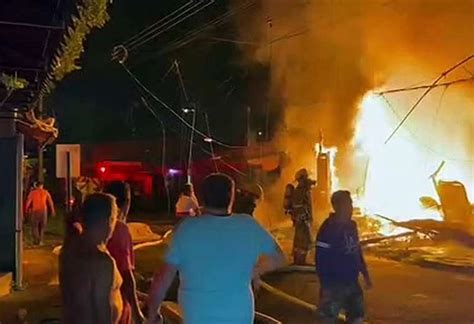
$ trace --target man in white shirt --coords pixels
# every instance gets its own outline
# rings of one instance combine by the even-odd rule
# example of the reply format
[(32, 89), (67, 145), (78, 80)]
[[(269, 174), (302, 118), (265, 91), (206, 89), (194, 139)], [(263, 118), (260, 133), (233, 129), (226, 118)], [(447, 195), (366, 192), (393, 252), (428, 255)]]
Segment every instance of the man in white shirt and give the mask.
[(199, 214), (199, 204), (196, 197), (194, 193), (193, 185), (189, 183), (184, 185), (184, 189), (178, 200), (176, 204), (176, 216), (179, 218), (183, 218), (189, 216), (195, 216)]
[[(254, 317), (254, 301), (251, 285), (252, 278), (281, 266), (286, 262), (281, 250), (271, 235), (256, 222), (249, 214), (231, 214), (231, 210), (234, 198), (234, 181), (224, 174), (212, 174), (205, 179), (202, 186), (203, 201), (205, 210), (200, 217), (191, 217), (184, 220), (175, 232), (163, 268), (155, 275), (149, 294), (149, 321), (154, 322), (159, 316), (160, 305), (177, 271), (180, 275), (179, 302), (183, 312), (184, 324), (252, 324)], [(257, 263), (261, 255), (266, 261)]]

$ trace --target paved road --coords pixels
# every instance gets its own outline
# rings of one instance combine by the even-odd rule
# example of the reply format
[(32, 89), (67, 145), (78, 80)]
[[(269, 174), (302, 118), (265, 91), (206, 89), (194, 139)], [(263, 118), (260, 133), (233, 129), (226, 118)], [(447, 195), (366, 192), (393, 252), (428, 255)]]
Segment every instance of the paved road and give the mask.
[[(368, 323), (399, 324), (405, 323), (474, 324), (474, 276), (462, 275), (444, 271), (424, 268), (397, 262), (371, 258), (367, 258), (373, 276), (374, 288), (367, 294), (368, 314)], [(59, 299), (57, 286), (47, 286), (55, 281), (55, 270), (56, 258), (46, 249), (25, 251), (25, 276), (30, 285), (26, 291), (0, 299), (0, 322), (5, 323), (13, 323), (14, 316), (19, 308), (27, 308), (30, 315), (30, 323), (35, 323), (34, 319), (59, 316)], [(257, 301), (257, 309), (280, 319), (283, 323), (296, 324), (316, 323), (314, 315), (297, 306), (289, 305), (270, 295), (262, 292)], [(314, 274), (299, 274), (273, 275), (268, 281), (275, 286), (310, 303), (317, 304), (318, 282)], [(137, 263), (142, 273), (150, 275), (159, 265), (163, 248), (154, 247), (137, 254)]]
[[(443, 271), (424, 268), (396, 262), (372, 258), (367, 258), (374, 282), (374, 288), (367, 293), (368, 323), (405, 323), (474, 324), (474, 277)], [(285, 275), (279, 274), (269, 278), (268, 282), (286, 292), (313, 304), (317, 303), (318, 289), (318, 281), (313, 274), (294, 273)], [(293, 324), (306, 323), (316, 323), (314, 315), (295, 306), (286, 305), (270, 295), (262, 292), (257, 301), (257, 308), (275, 317), (285, 323)]]

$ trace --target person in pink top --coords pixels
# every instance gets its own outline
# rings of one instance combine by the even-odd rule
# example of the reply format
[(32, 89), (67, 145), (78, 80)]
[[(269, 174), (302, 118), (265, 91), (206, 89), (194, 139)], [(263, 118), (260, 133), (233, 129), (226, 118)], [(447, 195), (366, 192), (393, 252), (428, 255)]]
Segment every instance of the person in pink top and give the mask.
[(130, 208), (131, 198), (130, 187), (126, 182), (115, 181), (108, 184), (104, 191), (116, 197), (117, 205), (120, 211), (118, 220), (113, 233), (107, 244), (107, 249), (115, 261), (118, 269), (123, 279), (123, 283), (121, 288), (121, 292), (123, 301), (123, 311), (119, 324), (143, 323), (144, 317), (140, 309), (137, 297), (136, 283), (134, 277), (133, 272), (135, 268), (135, 255), (134, 257), (132, 238), (129, 229), (126, 223), (126, 219)]
[(47, 226), (48, 212), (48, 207), (50, 212), (53, 217), (55, 216), (55, 208), (51, 196), (49, 192), (43, 188), (43, 182), (37, 182), (34, 189), (28, 195), (25, 207), (26, 214), (30, 215), (30, 219), (32, 226), (32, 231), (34, 243), (36, 245), (42, 245), (43, 243), (44, 233)]

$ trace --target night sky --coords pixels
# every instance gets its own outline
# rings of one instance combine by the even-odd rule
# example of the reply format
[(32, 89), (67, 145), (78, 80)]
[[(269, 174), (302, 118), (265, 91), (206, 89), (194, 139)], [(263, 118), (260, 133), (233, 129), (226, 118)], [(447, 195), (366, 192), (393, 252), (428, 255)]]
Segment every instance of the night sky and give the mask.
[[(247, 105), (252, 107), (252, 130), (264, 129), (264, 119), (263, 115), (268, 77), (268, 68), (261, 65), (242, 65), (241, 51), (235, 44), (211, 40), (210, 37), (238, 38), (234, 20), (230, 18), (223, 25), (202, 34), (201, 38), (179, 49), (163, 53), (163, 49), (189, 32), (224, 14), (231, 4), (227, 1), (219, 1), (130, 54), (126, 63), (132, 72), (160, 98), (178, 111), (186, 104), (175, 73), (170, 73), (163, 79), (174, 59), (179, 61), (186, 89), (199, 110), (208, 113), (213, 136), (232, 144), (243, 144), (246, 140)], [(118, 63), (110, 61), (112, 48), (179, 7), (184, 1), (169, 0), (165, 1), (143, 0), (138, 3), (132, 0), (114, 2), (109, 11), (111, 19), (103, 29), (94, 31), (88, 38), (81, 62), (82, 69), (71, 74), (61, 82), (49, 99), (48, 108), (58, 119), (62, 142), (98, 142), (115, 140), (148, 139), (158, 137), (161, 131), (158, 123), (142, 105), (139, 92), (130, 78)], [(151, 99), (147, 100), (165, 122), (169, 134), (180, 134), (182, 125), (167, 111)], [(204, 119), (200, 113), (196, 127), (206, 130)]]

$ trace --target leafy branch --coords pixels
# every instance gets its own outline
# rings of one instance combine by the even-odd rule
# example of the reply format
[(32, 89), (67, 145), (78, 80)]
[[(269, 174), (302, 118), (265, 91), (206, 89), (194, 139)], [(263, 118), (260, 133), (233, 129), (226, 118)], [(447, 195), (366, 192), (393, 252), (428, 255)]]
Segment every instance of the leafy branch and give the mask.
[(7, 90), (6, 96), (3, 99), (0, 103), (0, 107), (2, 107), (4, 103), (5, 103), (15, 90), (22, 89), (26, 88), (28, 86), (28, 82), (27, 80), (22, 78), (18, 78), (17, 73), (13, 76), (8, 75), (4, 73), (3, 72), (0, 78), (0, 82)]
[[(78, 7), (78, 14), (72, 17), (72, 24), (67, 29), (67, 33), (63, 41), (60, 46), (60, 50), (54, 60), (53, 64), (52, 75), (55, 81), (61, 81), (67, 74), (80, 69), (78, 62), (84, 50), (84, 42), (89, 33), (95, 28), (101, 28), (106, 24), (110, 17), (107, 11), (109, 0), (85, 0)], [(52, 81), (48, 85), (52, 87)]]
[(16, 72), (14, 76), (11, 76), (4, 73), (3, 72), (0, 78), (0, 83), (4, 85), (8, 92), (20, 89), (25, 89), (28, 85), (28, 81), (25, 79), (17, 77)]

